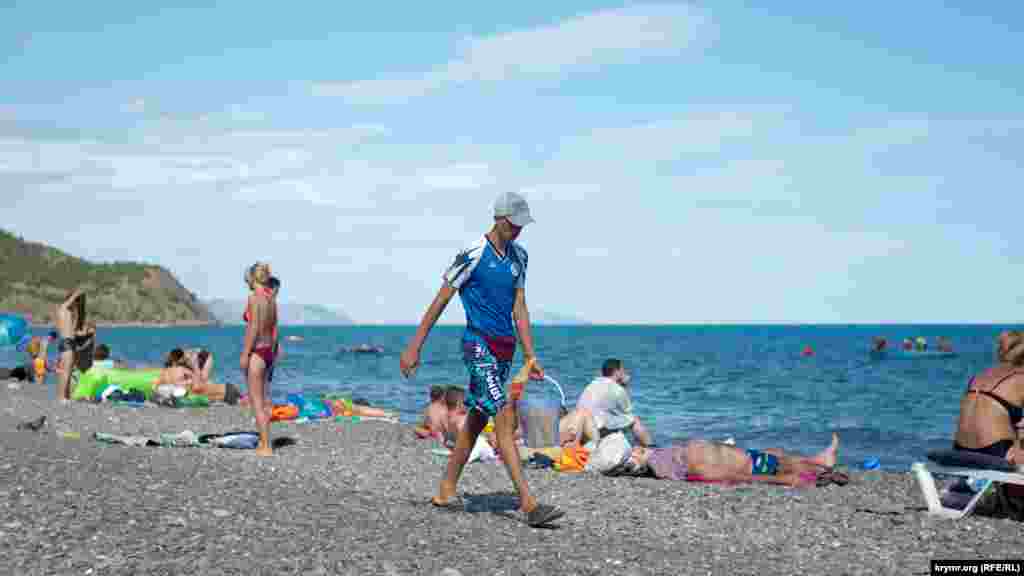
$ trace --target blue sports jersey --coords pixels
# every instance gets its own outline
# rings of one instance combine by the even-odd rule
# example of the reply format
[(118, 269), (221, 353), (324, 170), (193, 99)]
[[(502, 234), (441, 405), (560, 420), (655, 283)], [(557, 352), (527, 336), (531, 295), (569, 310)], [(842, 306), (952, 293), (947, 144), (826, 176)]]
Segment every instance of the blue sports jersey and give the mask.
[(500, 257), (486, 236), (466, 249), (460, 251), (444, 275), (445, 283), (458, 290), (467, 318), (467, 331), (475, 330), (491, 337), (507, 337), (516, 335), (512, 315), (517, 289), (525, 286), (528, 257), (526, 250), (514, 242), (508, 242), (505, 258)]

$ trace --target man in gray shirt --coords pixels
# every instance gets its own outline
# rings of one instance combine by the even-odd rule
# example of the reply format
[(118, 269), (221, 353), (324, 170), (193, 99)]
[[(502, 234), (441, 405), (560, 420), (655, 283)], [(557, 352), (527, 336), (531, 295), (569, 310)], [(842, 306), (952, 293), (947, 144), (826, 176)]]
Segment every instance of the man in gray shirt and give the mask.
[(594, 379), (583, 391), (577, 403), (577, 414), (590, 414), (601, 438), (613, 432), (632, 431), (636, 443), (642, 446), (649, 446), (653, 443), (649, 433), (638, 417), (633, 414), (631, 401), (628, 388), (631, 381), (630, 375), (625, 369), (621, 360), (612, 358), (605, 361), (602, 367), (602, 375)]

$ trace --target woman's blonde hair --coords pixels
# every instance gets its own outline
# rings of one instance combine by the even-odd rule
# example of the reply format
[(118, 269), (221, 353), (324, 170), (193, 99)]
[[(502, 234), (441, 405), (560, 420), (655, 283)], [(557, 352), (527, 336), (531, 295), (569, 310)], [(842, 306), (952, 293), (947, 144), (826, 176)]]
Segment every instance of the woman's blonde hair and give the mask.
[(997, 339), (997, 356), (1000, 362), (1017, 366), (1024, 365), (1024, 332), (1016, 331), (1005, 331), (1000, 334)]
[(248, 268), (245, 274), (245, 280), (248, 285), (252, 286), (255, 284), (266, 286), (271, 276), (270, 264), (257, 262)]

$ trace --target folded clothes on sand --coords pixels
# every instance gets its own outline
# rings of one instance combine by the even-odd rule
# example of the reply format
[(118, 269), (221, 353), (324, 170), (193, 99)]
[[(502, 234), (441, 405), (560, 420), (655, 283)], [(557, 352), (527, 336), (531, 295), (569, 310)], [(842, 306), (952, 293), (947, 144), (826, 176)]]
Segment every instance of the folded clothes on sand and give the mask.
[[(179, 433), (162, 433), (157, 436), (131, 435), (120, 435), (98, 432), (93, 435), (96, 440), (105, 443), (132, 446), (196, 447), (217, 447), (235, 449), (254, 449), (258, 446), (259, 437), (257, 432), (231, 432), (223, 434), (209, 434), (197, 435), (189, 429)], [(274, 444), (278, 446), (293, 444), (293, 440), (286, 438), (276, 438)]]

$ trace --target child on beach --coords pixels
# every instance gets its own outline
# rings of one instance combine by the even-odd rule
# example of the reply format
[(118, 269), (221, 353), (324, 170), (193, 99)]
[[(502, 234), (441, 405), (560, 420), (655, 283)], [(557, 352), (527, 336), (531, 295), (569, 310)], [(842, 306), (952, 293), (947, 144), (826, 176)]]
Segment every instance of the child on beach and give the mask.
[(464, 403), (465, 393), (464, 388), (452, 385), (448, 387), (445, 393), (445, 403), (447, 411), (447, 418), (445, 434), (445, 442), (449, 445), (454, 446), (459, 431), (463, 428), (467, 415), (467, 411)]
[(39, 384), (45, 384), (45, 380), (48, 369), (46, 359), (47, 343), (38, 337), (33, 337), (27, 347), (26, 351), (29, 357), (28, 373), (34, 377), (34, 381)]
[(448, 423), (448, 410), (446, 402), (446, 389), (441, 386), (432, 386), (430, 390), (430, 402), (424, 411), (422, 423), (416, 427), (415, 432), (419, 438), (433, 438), (443, 442)]

